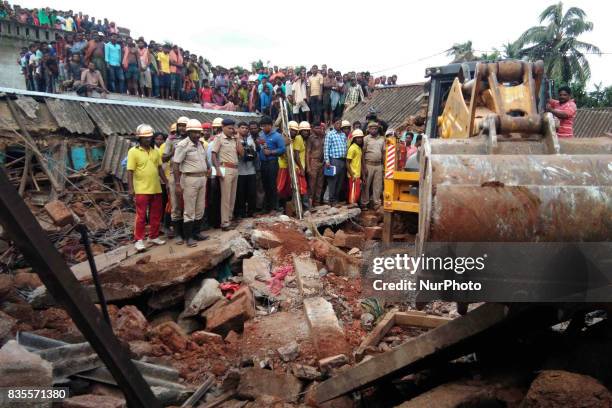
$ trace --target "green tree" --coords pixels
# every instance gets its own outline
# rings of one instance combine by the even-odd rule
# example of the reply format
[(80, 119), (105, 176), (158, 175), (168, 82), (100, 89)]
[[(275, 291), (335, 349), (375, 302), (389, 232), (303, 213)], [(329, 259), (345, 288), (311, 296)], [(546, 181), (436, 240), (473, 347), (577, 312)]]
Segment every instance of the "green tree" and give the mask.
[(446, 55), (453, 57), (452, 63), (464, 62), (468, 61), (472, 61), (476, 60), (476, 59), (472, 45), (472, 41), (468, 41), (464, 43), (456, 43), (450, 48), (446, 51)]
[(518, 42), (508, 42), (502, 45), (502, 54), (503, 58), (508, 59), (520, 59), (521, 57), (520, 53), (521, 49), (521, 47), (516, 43)]
[(571, 7), (564, 12), (563, 3), (559, 2), (546, 8), (539, 16), (539, 21), (542, 25), (531, 27), (522, 34), (517, 41), (517, 45), (521, 48), (520, 55), (528, 57), (532, 60), (543, 59), (545, 64), (545, 72), (548, 77), (566, 83), (574, 81), (586, 82), (590, 76), (590, 68), (585, 53), (600, 53), (599, 48), (592, 44), (578, 40), (579, 35), (593, 30), (593, 24), (586, 20), (586, 13), (581, 8)]

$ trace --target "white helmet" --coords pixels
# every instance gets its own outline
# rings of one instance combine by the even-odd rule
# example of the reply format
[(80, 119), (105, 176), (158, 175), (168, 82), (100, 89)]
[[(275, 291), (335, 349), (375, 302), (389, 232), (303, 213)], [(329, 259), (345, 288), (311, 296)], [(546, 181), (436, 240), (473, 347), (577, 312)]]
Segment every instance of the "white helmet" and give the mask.
[(222, 127), (223, 118), (218, 117), (214, 119), (212, 123), (212, 127)]
[(202, 126), (200, 121), (196, 119), (189, 119), (186, 126), (186, 130), (189, 131), (195, 131), (202, 132)]
[(152, 137), (154, 132), (152, 127), (150, 125), (146, 124), (142, 124), (137, 127), (136, 132), (136, 136), (140, 138), (141, 137)]

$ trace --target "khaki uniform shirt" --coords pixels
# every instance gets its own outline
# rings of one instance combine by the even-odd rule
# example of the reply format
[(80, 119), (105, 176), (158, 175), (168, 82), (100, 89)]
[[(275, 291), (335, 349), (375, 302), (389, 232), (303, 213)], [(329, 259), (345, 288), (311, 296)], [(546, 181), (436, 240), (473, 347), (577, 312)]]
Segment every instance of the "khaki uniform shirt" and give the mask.
[(234, 137), (230, 138), (223, 133), (215, 138), (212, 147), (212, 151), (216, 153), (220, 166), (224, 163), (231, 163), (237, 166), (238, 164), (238, 154), (236, 148), (236, 138)]
[(179, 164), (180, 173), (199, 173), (207, 171), (206, 156), (206, 150), (200, 141), (195, 145), (188, 137), (176, 144), (174, 155), (172, 161)]
[(364, 139), (363, 147), (363, 151), (364, 159), (368, 162), (378, 162), (382, 163), (383, 159), (383, 155), (385, 144), (385, 137), (381, 136), (374, 137), (368, 134)]

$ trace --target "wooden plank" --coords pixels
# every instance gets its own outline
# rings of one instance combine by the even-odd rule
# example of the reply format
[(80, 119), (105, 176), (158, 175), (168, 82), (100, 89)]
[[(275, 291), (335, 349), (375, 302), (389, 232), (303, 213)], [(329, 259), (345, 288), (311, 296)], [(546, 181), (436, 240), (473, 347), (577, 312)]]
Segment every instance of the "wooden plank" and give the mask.
[(387, 243), (391, 243), (393, 240), (393, 213), (385, 210), (383, 217), (383, 223), (382, 242), (386, 244)]
[(433, 315), (428, 315), (421, 312), (416, 313), (411, 311), (405, 312), (399, 312), (395, 314), (395, 325), (402, 326), (413, 326), (427, 328), (435, 328), (447, 323), (454, 319)]
[(467, 314), (423, 334), (385, 353), (380, 354), (341, 373), (337, 376), (320, 383), (314, 390), (316, 402), (320, 404), (360, 388), (366, 387), (383, 378), (391, 375), (401, 370), (404, 374), (412, 368), (417, 363), (445, 352), (444, 356), (452, 358), (465, 354), (466, 350), (457, 351), (459, 347), (449, 351), (450, 347), (460, 344), (470, 351), (466, 345), (467, 341), (501, 323), (506, 317), (506, 309), (504, 305), (492, 303), (486, 303)]
[(380, 341), (385, 335), (395, 324), (395, 318), (396, 310), (391, 310), (384, 316), (376, 326), (366, 337), (362, 342), (355, 352), (355, 358), (359, 361), (363, 358), (365, 352), (368, 347), (377, 345)]

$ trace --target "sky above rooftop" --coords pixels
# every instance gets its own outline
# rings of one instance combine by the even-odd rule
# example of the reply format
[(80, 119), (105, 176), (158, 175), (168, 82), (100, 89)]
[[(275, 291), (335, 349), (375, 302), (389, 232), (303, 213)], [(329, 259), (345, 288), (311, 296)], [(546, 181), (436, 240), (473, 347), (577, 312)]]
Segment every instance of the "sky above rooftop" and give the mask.
[[(454, 44), (471, 40), (477, 53), (501, 48), (504, 43), (514, 41), (525, 29), (538, 24), (538, 14), (553, 2), (549, 0), (517, 0), (510, 2), (475, 0), (469, 2), (445, 1), (440, 2), (383, 0), (371, 1), (278, 1), (261, 2), (237, 0), (231, 1), (136, 1), (114, 0), (95, 1), (71, 0), (26, 0), (16, 2), (26, 7), (51, 7), (61, 10), (81, 11), (97, 18), (106, 18), (130, 29), (133, 37), (144, 36), (146, 40), (177, 43), (185, 49), (208, 58), (214, 65), (250, 67), (251, 61), (260, 60), (271, 65), (288, 66), (323, 64), (341, 71), (369, 71), (377, 75), (397, 74), (400, 83), (422, 82), (426, 67), (446, 64), (452, 59), (443, 52)], [(612, 11), (612, 2), (589, 0), (564, 2), (565, 7), (583, 7), (595, 30), (580, 37), (581, 41), (592, 42), (608, 55), (588, 55), (592, 73), (589, 89), (598, 82), (612, 86), (612, 25), (608, 22)]]

